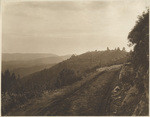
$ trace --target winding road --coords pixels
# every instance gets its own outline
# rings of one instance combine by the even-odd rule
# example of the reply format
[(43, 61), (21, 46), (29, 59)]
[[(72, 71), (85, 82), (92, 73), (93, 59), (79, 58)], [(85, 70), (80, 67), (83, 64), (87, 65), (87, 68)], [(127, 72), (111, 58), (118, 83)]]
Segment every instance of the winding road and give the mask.
[(121, 65), (112, 66), (99, 70), (98, 70), (91, 74), (89, 74), (82, 80), (70, 86), (65, 87), (61, 89), (56, 90), (52, 92), (49, 92), (41, 97), (41, 98), (31, 100), (20, 108), (16, 108), (10, 111), (7, 115), (19, 116), (23, 115), (24, 116), (52, 116), (96, 116), (109, 115), (109, 107), (111, 92), (114, 88), (119, 76), (119, 72), (121, 67)]

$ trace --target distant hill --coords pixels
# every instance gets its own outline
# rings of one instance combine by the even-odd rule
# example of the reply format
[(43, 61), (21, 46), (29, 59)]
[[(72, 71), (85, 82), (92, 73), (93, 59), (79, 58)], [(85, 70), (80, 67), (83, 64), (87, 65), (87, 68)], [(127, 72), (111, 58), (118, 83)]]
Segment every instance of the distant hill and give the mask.
[[(10, 72), (14, 72), (17, 76), (18, 73), (21, 77), (27, 75), (41, 70), (46, 68), (50, 68), (52, 66), (69, 58), (70, 58), (71, 55), (61, 56), (54, 56), (48, 57), (38, 58), (43, 56), (43, 55), (41, 55), (31, 58), (31, 60), (27, 60), (31, 57), (33, 56), (31, 55), (28, 56), (28, 53), (27, 56), (29, 57), (25, 57), (28, 59), (21, 60), (23, 59), (19, 60), (14, 60), (15, 58), (14, 54), (12, 58), (12, 60), (10, 57), (11, 61), (2, 61), (2, 72), (6, 71), (5, 70), (9, 69)], [(16, 59), (19, 59), (19, 57), (17, 58), (16, 56)], [(25, 53), (24, 57), (26, 55)], [(44, 55), (44, 57), (45, 56), (47, 55)]]
[[(81, 76), (87, 72), (89, 72), (92, 70), (97, 68), (98, 67), (102, 67), (111, 65), (115, 64), (119, 64), (123, 63), (127, 61), (127, 57), (128, 53), (124, 51), (112, 50), (110, 51), (98, 51), (88, 52), (80, 55), (74, 56), (74, 55), (70, 57), (71, 58), (59, 63), (48, 69), (45, 69), (39, 72), (37, 72), (25, 77), (23, 80), (23, 85), (27, 85), (31, 83), (33, 85), (35, 84), (39, 86), (44, 86), (44, 89), (49, 89), (56, 88), (56, 85), (59, 79), (60, 82), (59, 76), (63, 76), (61, 75), (63, 74), (67, 80), (67, 72), (72, 73), (73, 76), (69, 76), (71, 80), (71, 77), (75, 78), (74, 75), (80, 80)], [(62, 83), (64, 79), (61, 79)], [(63, 85), (67, 85), (67, 82), (66, 84)], [(76, 78), (75, 82), (77, 80)], [(73, 78), (72, 80), (74, 80)], [(39, 89), (41, 89), (40, 87)]]
[(25, 76), (33, 73), (36, 72), (40, 71), (44, 69), (49, 68), (55, 65), (55, 63), (51, 64), (47, 64), (37, 65), (29, 67), (21, 67), (14, 69), (13, 69), (9, 72), (14, 73), (15, 73), (15, 74), (20, 76), (20, 78), (24, 77)]
[(33, 59), (26, 61), (28, 60), (24, 61), (22, 60), (15, 61), (17, 60), (13, 61), (2, 61), (2, 69), (5, 70), (6, 69), (10, 69), (10, 70), (22, 67), (25, 67), (38, 66), (45, 64), (52, 64), (57, 63), (62, 61), (64, 60), (60, 57), (58, 56), (56, 57), (52, 57), (40, 58), (32, 60)]
[(54, 54), (48, 53), (2, 53), (2, 61), (25, 61), (32, 60), (40, 58), (51, 57), (57, 57), (59, 56)]

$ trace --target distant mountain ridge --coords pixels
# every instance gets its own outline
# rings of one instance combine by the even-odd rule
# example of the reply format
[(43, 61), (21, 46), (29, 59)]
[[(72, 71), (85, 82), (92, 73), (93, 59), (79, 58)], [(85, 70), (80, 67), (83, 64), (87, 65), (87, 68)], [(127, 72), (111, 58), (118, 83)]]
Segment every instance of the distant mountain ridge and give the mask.
[(49, 57), (58, 57), (58, 55), (49, 53), (2, 53), (2, 61), (23, 61), (32, 60), (40, 58)]
[(69, 70), (73, 71), (76, 76), (80, 79), (80, 75), (81, 76), (87, 72), (90, 72), (92, 68), (93, 69), (95, 69), (97, 67), (102, 67), (111, 65), (115, 64), (119, 64), (123, 63), (127, 61), (128, 52), (115, 50), (112, 50), (108, 51), (98, 51), (88, 52), (77, 56), (73, 55), (68, 59), (59, 63), (48, 69), (45, 69), (41, 71), (37, 72), (23, 78), (23, 82), (26, 82), (27, 80), (27, 84), (32, 82), (32, 84), (34, 84), (36, 80), (36, 85), (44, 85), (46, 89), (49, 88), (47, 89), (55, 88), (55, 85), (58, 79), (57, 79), (60, 74), (63, 70)]
[[(13, 72), (17, 75), (18, 73), (21, 77), (27, 75), (41, 70), (46, 68), (50, 68), (52, 66), (69, 58), (70, 58), (71, 55), (60, 56), (51, 54), (35, 54), (35, 56), (31, 54), (19, 54), (15, 57), (16, 54), (12, 54), (8, 55), (6, 54), (5, 56), (5, 53), (2, 59), (2, 72), (3, 72), (8, 69), (11, 71), (9, 72)], [(22, 59), (23, 56), (26, 59)], [(3, 58), (8, 58), (4, 60), (3, 59)], [(6, 57), (11, 57), (9, 58)], [(10, 60), (8, 61), (5, 60)]]

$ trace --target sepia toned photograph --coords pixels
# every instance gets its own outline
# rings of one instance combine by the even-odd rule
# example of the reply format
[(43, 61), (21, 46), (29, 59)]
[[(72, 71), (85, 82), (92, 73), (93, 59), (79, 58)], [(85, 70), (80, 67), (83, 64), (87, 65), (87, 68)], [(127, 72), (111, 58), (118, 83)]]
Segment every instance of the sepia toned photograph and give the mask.
[(1, 108), (1, 115), (4, 116), (149, 116), (149, 4), (149, 0), (1, 0), (2, 37), (1, 44)]

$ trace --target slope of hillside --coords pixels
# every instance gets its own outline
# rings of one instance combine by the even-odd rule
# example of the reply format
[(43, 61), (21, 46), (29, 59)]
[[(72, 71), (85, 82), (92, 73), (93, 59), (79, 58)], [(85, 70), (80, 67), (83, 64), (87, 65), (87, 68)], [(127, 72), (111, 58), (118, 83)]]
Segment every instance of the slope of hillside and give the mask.
[(98, 70), (89, 74), (84, 78), (80, 81), (77, 82), (72, 85), (67, 86), (61, 89), (56, 90), (51, 92), (45, 92), (41, 98), (36, 99), (32, 99), (27, 103), (25, 105), (21, 105), (19, 108), (15, 108), (10, 111), (7, 115), (11, 115), (15, 116), (22, 115), (33, 116), (39, 115), (37, 116), (43, 115), (47, 116), (48, 115), (59, 116), (59, 115), (63, 116), (68, 115), (83, 115), (81, 116), (88, 115), (105, 115), (105, 110), (104, 103), (105, 99), (109, 98), (110, 96), (110, 92), (113, 90), (115, 82), (116, 82), (119, 76), (119, 72), (121, 67), (121, 65), (115, 65), (108, 68), (104, 68), (100, 71)]
[(15, 74), (20, 76), (20, 78), (21, 78), (27, 75), (40, 71), (44, 69), (50, 68), (51, 67), (55, 65), (55, 63), (51, 64), (45, 64), (37, 65), (29, 67), (21, 67), (14, 69), (13, 69), (9, 72), (15, 73)]
[(71, 58), (59, 63), (48, 69), (45, 69), (41, 71), (34, 73), (23, 78), (19, 80), (18, 81), (11, 89), (13, 99), (14, 98), (18, 100), (11, 102), (9, 106), (6, 107), (8, 108), (3, 110), (8, 111), (12, 108), (11, 105), (16, 106), (19, 104), (21, 104), (25, 103), (30, 99), (35, 98), (33, 97), (38, 97), (42, 96), (43, 92), (58, 89), (72, 84), (81, 80), (85, 77), (91, 72), (91, 73), (95, 72), (97, 68), (101, 68), (101, 67), (124, 63), (127, 59), (127, 52), (115, 50), (111, 50), (113, 51), (99, 51), (89, 52), (81, 55), (75, 56), (71, 56)]
[[(127, 54), (129, 53), (122, 51), (117, 51), (111, 50), (113, 51), (99, 51), (89, 52), (81, 55), (75, 56), (73, 56), (69, 59), (65, 61), (61, 62), (58, 64), (49, 69), (42, 70), (41, 72), (38, 72), (30, 75), (25, 78), (26, 81), (29, 82), (34, 82), (35, 80), (41, 84), (39, 85), (45, 84), (45, 80), (48, 84), (48, 87), (51, 88), (55, 87), (55, 83), (57, 82), (57, 78), (60, 72), (64, 70), (72, 70), (76, 76), (80, 78), (82, 75), (87, 73), (92, 70), (95, 70), (98, 66), (98, 68), (101, 67), (107, 66), (115, 64), (120, 64), (125, 62), (126, 60), (127, 62)], [(24, 80), (23, 82), (25, 82)]]
[[(99, 68), (95, 71), (88, 74), (79, 81), (76, 82), (71, 85), (65, 86), (60, 89), (45, 91), (41, 97), (37, 98), (33, 98), (27, 102), (21, 105), (11, 109), (9, 112), (3, 115), (20, 116), (75, 116), (121, 116), (119, 115), (128, 116), (134, 116), (138, 115), (143, 116), (147, 116), (148, 114), (148, 99), (149, 98), (145, 97), (145, 93), (140, 92), (138, 88), (131, 82), (134, 80), (133, 69), (131, 65), (131, 64), (124, 64), (119, 65), (115, 65), (108, 67)], [(148, 77), (148, 75), (144, 77)], [(128, 77), (131, 76), (130, 78)]]
[(87, 76), (87, 74), (95, 72), (97, 68), (114, 65), (117, 64), (121, 64), (127, 61), (128, 55), (128, 53), (123, 51), (113, 50), (111, 51), (99, 51), (89, 52), (81, 55), (75, 56), (71, 56), (71, 58), (59, 63), (48, 69), (45, 69), (27, 76), (19, 80), (16, 83), (11, 89), (11, 97), (16, 100), (9, 103), (8, 102), (7, 109), (6, 109), (4, 105), (3, 107), (6, 112), (10, 109), (21, 104), (25, 103), (29, 100), (33, 98), (42, 96), (43, 92), (47, 91), (51, 91), (57, 89), (73, 84), (76, 82), (80, 81)]

